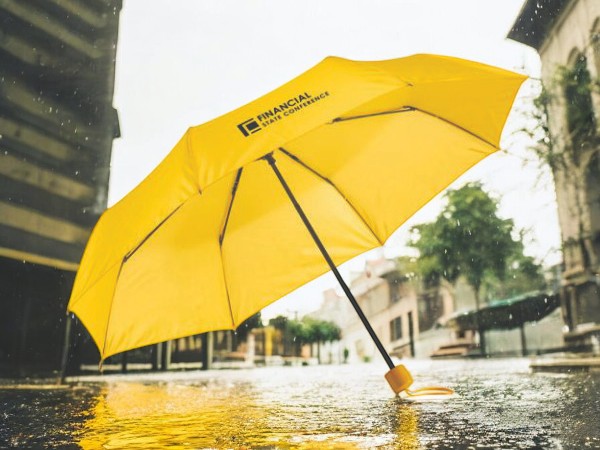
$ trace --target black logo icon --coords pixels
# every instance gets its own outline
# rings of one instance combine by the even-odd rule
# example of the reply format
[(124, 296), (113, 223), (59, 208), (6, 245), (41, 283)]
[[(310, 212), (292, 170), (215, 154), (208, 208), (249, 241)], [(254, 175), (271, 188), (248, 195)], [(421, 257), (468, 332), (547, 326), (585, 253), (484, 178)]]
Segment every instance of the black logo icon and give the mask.
[(256, 120), (252, 118), (243, 122), (237, 126), (244, 136), (247, 137), (251, 134), (253, 134), (261, 130), (261, 128), (259, 124)]

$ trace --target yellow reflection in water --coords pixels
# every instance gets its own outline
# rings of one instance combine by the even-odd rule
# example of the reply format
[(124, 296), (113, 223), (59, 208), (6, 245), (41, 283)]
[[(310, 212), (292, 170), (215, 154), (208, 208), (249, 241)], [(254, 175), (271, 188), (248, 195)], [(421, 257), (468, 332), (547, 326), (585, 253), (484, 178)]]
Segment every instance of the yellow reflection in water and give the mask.
[(247, 395), (239, 395), (231, 388), (209, 389), (199, 386), (172, 384), (163, 385), (155, 384), (120, 383), (106, 387), (99, 395), (90, 419), (86, 422), (79, 438), (79, 444), (83, 449), (162, 448), (238, 448), (251, 443), (253, 429), (262, 429), (267, 411), (252, 404)]
[(394, 440), (394, 448), (404, 450), (415, 450), (421, 448), (418, 431), (418, 415), (414, 408), (414, 406), (398, 398), (395, 401), (395, 428), (396, 436)]
[(335, 417), (317, 416), (309, 418), (310, 422), (318, 421), (322, 424), (317, 430), (299, 426), (307, 417), (294, 417), (281, 405), (267, 405), (256, 400), (260, 396), (251, 385), (233, 385), (205, 386), (170, 383), (160, 384), (148, 384), (125, 382), (106, 386), (100, 393), (87, 421), (77, 437), (78, 443), (83, 449), (207, 449), (224, 448), (233, 449), (268, 448), (287, 449), (292, 448), (321, 449), (383, 448), (418, 449), (418, 417), (412, 406), (397, 399), (372, 413), (387, 415), (385, 428), (366, 433), (356, 433), (356, 429), (336, 424)]

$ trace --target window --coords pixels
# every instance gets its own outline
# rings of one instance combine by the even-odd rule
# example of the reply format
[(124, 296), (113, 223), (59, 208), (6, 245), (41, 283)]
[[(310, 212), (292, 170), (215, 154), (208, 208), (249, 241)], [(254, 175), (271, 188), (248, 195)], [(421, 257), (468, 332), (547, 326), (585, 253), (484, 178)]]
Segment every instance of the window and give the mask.
[(394, 341), (402, 338), (402, 317), (399, 316), (391, 321), (390, 324), (390, 337), (391, 341)]

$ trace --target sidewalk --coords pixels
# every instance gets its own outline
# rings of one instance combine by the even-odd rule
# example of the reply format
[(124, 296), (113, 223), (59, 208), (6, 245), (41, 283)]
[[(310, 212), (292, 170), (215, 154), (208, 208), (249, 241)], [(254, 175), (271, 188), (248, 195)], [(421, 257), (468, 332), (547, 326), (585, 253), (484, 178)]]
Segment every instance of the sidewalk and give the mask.
[(565, 353), (536, 359), (530, 364), (530, 368), (535, 372), (571, 373), (574, 372), (596, 372), (600, 373), (600, 355), (584, 354), (569, 354)]

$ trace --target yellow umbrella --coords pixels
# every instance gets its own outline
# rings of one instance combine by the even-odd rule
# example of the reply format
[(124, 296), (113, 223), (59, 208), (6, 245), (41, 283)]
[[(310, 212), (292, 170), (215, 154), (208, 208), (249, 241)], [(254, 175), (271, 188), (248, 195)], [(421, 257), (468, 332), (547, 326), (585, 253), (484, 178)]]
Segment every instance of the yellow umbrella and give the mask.
[[(330, 57), (298, 77), (257, 100), (209, 122), (189, 129), (170, 153), (142, 183), (102, 215), (91, 236), (82, 259), (68, 307), (83, 322), (99, 348), (102, 359), (133, 348), (212, 330), (233, 329), (254, 313), (326, 271), (333, 270), (390, 368), (395, 367), (334, 266), (384, 243), (389, 236), (415, 212), (471, 166), (498, 149), (501, 132), (515, 96), (525, 77), (505, 70), (456, 58), (432, 55), (417, 55), (388, 61), (362, 62)], [(388, 378), (395, 391), (405, 387), (405, 374), (396, 385)]]

